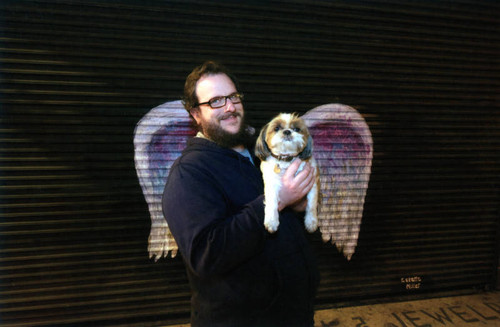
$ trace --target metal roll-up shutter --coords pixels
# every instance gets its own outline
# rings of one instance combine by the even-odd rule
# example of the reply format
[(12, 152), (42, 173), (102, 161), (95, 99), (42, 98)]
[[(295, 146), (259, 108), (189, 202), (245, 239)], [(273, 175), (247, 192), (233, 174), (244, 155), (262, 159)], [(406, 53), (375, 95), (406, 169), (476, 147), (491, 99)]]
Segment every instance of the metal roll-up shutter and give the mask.
[(150, 326), (189, 321), (189, 290), (181, 258), (163, 259), (156, 263), (148, 258), (149, 213), (134, 168), (132, 136), (136, 122), (154, 106), (180, 98), (185, 76), (206, 58), (222, 61), (240, 78), (249, 123), (259, 128), (279, 111), (303, 112), (325, 103), (343, 103), (356, 108), (368, 123), (373, 137), (374, 157), (358, 246), (352, 261), (346, 261), (333, 246), (312, 239), (319, 255), (322, 280), (317, 299), (318, 308), (395, 299), (462, 293), (495, 287), (498, 262), (498, 239), (500, 154), (499, 67), (499, 4), (493, 1), (229, 1), (1, 1), (0, 5), (1, 143), (0, 168), (0, 320), (2, 326)]

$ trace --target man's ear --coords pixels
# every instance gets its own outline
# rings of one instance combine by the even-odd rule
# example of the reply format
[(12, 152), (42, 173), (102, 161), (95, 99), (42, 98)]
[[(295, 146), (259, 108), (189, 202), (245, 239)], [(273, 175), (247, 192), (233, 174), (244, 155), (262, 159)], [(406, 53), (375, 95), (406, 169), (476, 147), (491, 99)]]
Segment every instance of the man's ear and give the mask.
[(197, 107), (193, 108), (189, 111), (189, 112), (195, 121), (197, 125), (200, 125), (200, 118), (201, 120), (200, 114), (201, 116), (200, 109)]
[(268, 124), (267, 123), (261, 130), (258, 138), (257, 139), (255, 147), (255, 154), (260, 160), (265, 161), (267, 157), (271, 155), (271, 152), (265, 140), (265, 139), (267, 132)]
[(299, 154), (299, 158), (302, 160), (304, 160), (308, 159), (312, 156), (313, 146), (313, 141), (312, 136), (309, 135), (307, 144), (303, 151)]

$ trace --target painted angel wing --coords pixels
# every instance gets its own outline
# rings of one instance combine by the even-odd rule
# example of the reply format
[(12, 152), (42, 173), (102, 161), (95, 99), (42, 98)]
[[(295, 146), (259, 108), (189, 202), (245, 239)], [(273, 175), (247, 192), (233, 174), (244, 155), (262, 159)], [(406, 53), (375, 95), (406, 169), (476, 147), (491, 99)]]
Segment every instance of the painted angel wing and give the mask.
[(302, 117), (309, 129), (314, 141), (314, 155), (320, 170), (321, 192), (321, 204), (318, 210), (318, 225), (324, 241), (331, 241), (350, 260), (355, 251), (362, 218), (364, 202), (371, 170), (373, 151), (373, 144), (371, 134), (368, 126), (361, 115), (354, 109), (348, 106), (340, 104), (325, 104), (309, 111)]
[(138, 123), (134, 131), (135, 165), (140, 184), (148, 206), (151, 218), (151, 229), (148, 244), (149, 257), (155, 257), (155, 261), (171, 252), (173, 258), (177, 253), (178, 247), (169, 229), (162, 212), (162, 196), (170, 168), (174, 161), (179, 157), (189, 138), (195, 135), (195, 129), (191, 126), (189, 115), (179, 100), (165, 103), (149, 111)]

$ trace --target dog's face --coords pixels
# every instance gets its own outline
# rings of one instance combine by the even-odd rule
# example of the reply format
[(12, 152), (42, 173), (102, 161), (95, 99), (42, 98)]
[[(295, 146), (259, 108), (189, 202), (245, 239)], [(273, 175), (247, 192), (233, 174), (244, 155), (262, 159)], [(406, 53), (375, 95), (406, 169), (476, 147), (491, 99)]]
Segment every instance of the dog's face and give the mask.
[(308, 159), (312, 153), (312, 139), (307, 128), (304, 121), (296, 114), (281, 113), (273, 119), (262, 129), (256, 145), (256, 154), (261, 160), (265, 160), (271, 153), (277, 156), (298, 156), (302, 159)]

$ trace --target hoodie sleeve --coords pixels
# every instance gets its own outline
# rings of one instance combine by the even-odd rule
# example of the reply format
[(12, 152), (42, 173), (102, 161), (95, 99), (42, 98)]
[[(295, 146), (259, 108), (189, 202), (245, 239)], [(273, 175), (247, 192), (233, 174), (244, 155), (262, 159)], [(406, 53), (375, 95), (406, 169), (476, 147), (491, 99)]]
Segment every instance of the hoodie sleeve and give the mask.
[(228, 271), (262, 251), (267, 235), (263, 224), (264, 218), (264, 195), (259, 195), (234, 213), (230, 213), (227, 196), (223, 188), (215, 178), (200, 167), (188, 164), (178, 165), (172, 169), (165, 190), (163, 198), (163, 211), (171, 231), (187, 264), (193, 272), (201, 277), (208, 277), (224, 273)]

